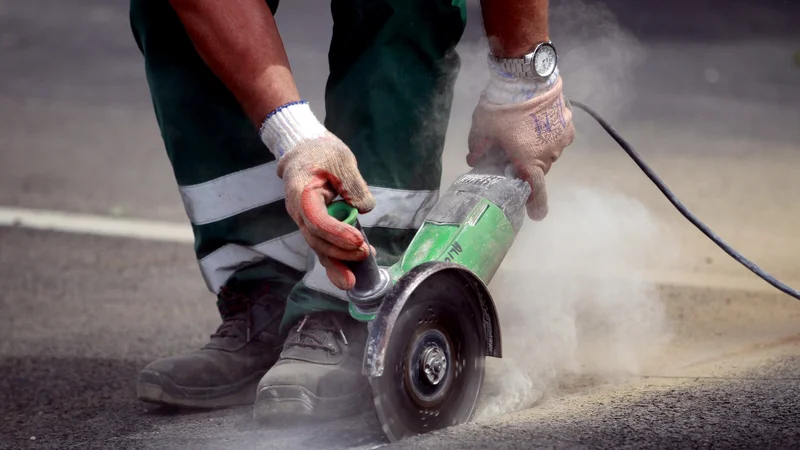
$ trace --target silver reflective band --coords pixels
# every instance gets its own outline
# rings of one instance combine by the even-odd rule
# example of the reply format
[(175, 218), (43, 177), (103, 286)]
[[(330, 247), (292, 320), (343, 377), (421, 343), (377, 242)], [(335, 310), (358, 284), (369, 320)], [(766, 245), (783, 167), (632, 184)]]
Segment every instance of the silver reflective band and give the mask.
[(313, 267), (304, 275), (302, 282), (308, 287), (316, 291), (331, 295), (343, 300), (347, 300), (347, 293), (333, 285), (333, 284), (327, 276), (326, 270), (319, 261), (318, 257), (314, 253), (313, 258)]
[(225, 219), (254, 208), (268, 204), (284, 198), (284, 183), (278, 176), (276, 172), (277, 162), (268, 163), (220, 177), (200, 184), (179, 187), (180, 192), (189, 220), (196, 225), (201, 225)]
[[(209, 290), (216, 293), (237, 270), (263, 260), (268, 257), (300, 271), (309, 270), (309, 255), (313, 255), (300, 232), (297, 231), (250, 247), (236, 244), (226, 244), (199, 261), (201, 272)], [(377, 201), (376, 207), (369, 213), (358, 218), (363, 227), (382, 227), (400, 229), (415, 229), (420, 227), (428, 213), (438, 200), (439, 191), (410, 191), (382, 188), (370, 188)], [(343, 293), (334, 287), (327, 278), (324, 268), (318, 267), (319, 263), (315, 255), (309, 274), (312, 278), (306, 283), (309, 287), (344, 298)], [(320, 270), (323, 278), (322, 282), (314, 277), (314, 270)]]
[[(193, 224), (200, 225), (216, 222), (260, 206), (266, 205), (285, 198), (284, 183), (277, 175), (276, 170), (277, 162), (272, 162), (234, 173), (200, 184), (180, 187), (180, 191), (188, 217)], [(432, 207), (438, 197), (438, 191), (416, 191), (376, 187), (369, 187), (377, 202), (375, 210), (362, 217), (363, 224), (371, 222), (373, 226), (404, 229), (411, 227), (408, 223), (421, 223), (421, 219), (416, 217), (421, 209)]]
[(301, 233), (299, 231), (250, 247), (234, 244), (226, 244), (199, 261), (201, 272), (209, 290), (215, 293), (219, 292), (221, 288), (235, 272), (246, 266), (259, 262), (268, 256), (288, 266), (301, 271), (305, 270), (310, 250)]
[(418, 228), (423, 222), (427, 214), (439, 199), (439, 190), (421, 191), (415, 191), (375, 187), (368, 187), (376, 200), (376, 207), (368, 213), (359, 217), (361, 225), (367, 227), (381, 227), (397, 229), (405, 229)]

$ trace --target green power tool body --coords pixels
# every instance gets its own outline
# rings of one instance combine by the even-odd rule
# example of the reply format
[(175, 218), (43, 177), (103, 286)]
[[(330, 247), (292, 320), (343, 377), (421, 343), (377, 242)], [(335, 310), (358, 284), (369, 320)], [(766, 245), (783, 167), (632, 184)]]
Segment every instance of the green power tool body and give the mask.
[[(404, 254), (397, 263), (387, 269), (378, 267), (373, 256), (356, 263), (348, 263), (356, 277), (356, 286), (348, 292), (351, 316), (370, 324), (362, 372), (369, 377), (376, 409), (384, 431), (391, 441), (467, 422), (472, 417), (483, 381), (485, 356), (501, 357), (501, 343), (497, 312), (486, 286), (504, 259), (525, 219), (525, 203), (531, 191), (527, 183), (515, 178), (507, 161), (488, 161), (458, 178), (445, 192), (428, 215)], [(572, 106), (584, 111), (597, 121), (632, 159), (684, 217), (729, 255), (772, 286), (796, 299), (800, 299), (800, 291), (775, 278), (733, 248), (686, 208), (624, 138), (598, 113), (583, 103), (571, 101)], [(359, 228), (356, 210), (338, 201), (329, 207), (330, 214)]]
[[(501, 337), (496, 309), (486, 286), (491, 280), (510, 248), (526, 217), (525, 204), (531, 191), (527, 183), (513, 176), (511, 168), (503, 162), (488, 161), (459, 178), (445, 191), (428, 215), (399, 261), (387, 268), (378, 267), (373, 256), (363, 261), (348, 264), (356, 276), (356, 286), (348, 292), (351, 316), (370, 324), (362, 372), (370, 378), (375, 406), (384, 431), (392, 441), (469, 421), (473, 414), (483, 381), (485, 356), (501, 357)], [(328, 206), (331, 215), (361, 230), (356, 211), (341, 200)]]

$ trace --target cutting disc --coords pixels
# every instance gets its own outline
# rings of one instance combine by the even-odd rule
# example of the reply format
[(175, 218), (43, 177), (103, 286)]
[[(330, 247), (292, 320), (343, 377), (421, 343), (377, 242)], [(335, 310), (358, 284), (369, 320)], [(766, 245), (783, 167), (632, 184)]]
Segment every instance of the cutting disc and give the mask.
[(432, 275), (421, 283), (411, 294), (396, 321), (387, 348), (383, 376), (370, 378), (376, 409), (384, 431), (391, 441), (467, 422), (473, 415), (483, 381), (486, 346), (482, 312), (476, 302), (470, 300), (474, 295), (460, 276), (452, 271), (443, 271)]

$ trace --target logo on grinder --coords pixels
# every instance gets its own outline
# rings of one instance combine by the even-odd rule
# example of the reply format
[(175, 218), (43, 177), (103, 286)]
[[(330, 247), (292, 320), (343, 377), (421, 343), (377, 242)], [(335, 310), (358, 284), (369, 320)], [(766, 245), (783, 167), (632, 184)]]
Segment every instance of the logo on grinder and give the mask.
[(477, 185), (485, 187), (490, 187), (499, 182), (508, 180), (507, 178), (502, 176), (497, 175), (479, 174), (466, 174), (458, 179), (458, 184), (466, 184)]

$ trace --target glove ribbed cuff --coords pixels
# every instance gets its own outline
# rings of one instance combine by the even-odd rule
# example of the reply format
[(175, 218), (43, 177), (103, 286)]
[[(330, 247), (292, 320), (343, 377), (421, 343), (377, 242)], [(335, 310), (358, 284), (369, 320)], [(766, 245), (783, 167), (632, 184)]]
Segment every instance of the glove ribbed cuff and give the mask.
[(505, 72), (490, 60), (489, 62), (490, 74), (490, 80), (483, 94), (486, 99), (493, 103), (504, 105), (522, 103), (540, 95), (550, 90), (555, 83), (559, 76), (559, 72), (558, 68), (546, 79), (515, 77)]
[(316, 118), (307, 101), (302, 100), (285, 104), (279, 107), (268, 115), (263, 122), (259, 133), (262, 141), (273, 154), (277, 160), (296, 147), (300, 142), (319, 138), (325, 135), (326, 129), (322, 123)]

